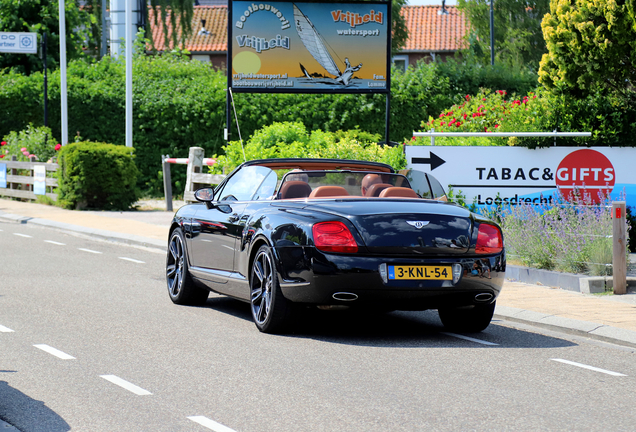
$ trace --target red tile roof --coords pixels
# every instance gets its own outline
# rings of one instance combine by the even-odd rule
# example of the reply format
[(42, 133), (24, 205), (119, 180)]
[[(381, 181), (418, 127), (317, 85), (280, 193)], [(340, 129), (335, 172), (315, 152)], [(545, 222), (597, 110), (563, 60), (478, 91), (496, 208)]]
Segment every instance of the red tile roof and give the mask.
[[(462, 48), (463, 40), (468, 28), (468, 22), (464, 15), (453, 6), (446, 6), (447, 14), (440, 14), (442, 6), (403, 6), (402, 11), (409, 33), (409, 37), (402, 52), (452, 52)], [(195, 6), (192, 21), (193, 35), (187, 39), (184, 48), (194, 54), (199, 53), (224, 53), (227, 49), (227, 6)], [(165, 42), (162, 22), (155, 26), (152, 8), (149, 12), (149, 21), (156, 49), (162, 52), (165, 48)], [(198, 35), (202, 19), (207, 21), (205, 27), (211, 34), (207, 35)]]
[[(228, 10), (227, 6), (195, 6), (192, 21), (192, 35), (186, 40), (184, 48), (192, 53), (201, 53), (224, 52), (227, 50), (227, 18)], [(155, 43), (155, 48), (159, 51), (165, 50), (165, 40), (163, 30), (163, 25), (160, 19), (158, 26), (154, 24), (154, 17), (152, 8), (150, 8), (148, 21), (152, 32), (153, 39)], [(210, 33), (210, 35), (199, 35), (198, 33), (201, 28), (202, 23), (201, 19), (206, 21), (205, 27)], [(172, 28), (168, 27), (168, 34), (172, 35)], [(170, 47), (173, 43), (170, 41)]]
[(446, 6), (447, 14), (441, 14), (442, 6), (403, 6), (402, 11), (409, 33), (409, 37), (402, 52), (441, 52), (456, 51), (464, 47), (464, 37), (468, 29), (468, 22), (464, 14), (453, 6)]

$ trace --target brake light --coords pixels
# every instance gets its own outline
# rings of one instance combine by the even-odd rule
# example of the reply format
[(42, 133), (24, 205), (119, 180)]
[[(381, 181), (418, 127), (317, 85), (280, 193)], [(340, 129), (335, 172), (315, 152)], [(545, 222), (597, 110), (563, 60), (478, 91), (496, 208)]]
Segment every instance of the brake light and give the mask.
[(329, 222), (322, 222), (314, 224), (312, 230), (314, 242), (317, 249), (325, 252), (354, 253), (358, 251), (358, 246), (350, 231), (344, 223), (337, 221), (331, 221)]
[(501, 252), (503, 249), (503, 240), (501, 232), (496, 226), (481, 223), (478, 230), (477, 243), (475, 248), (475, 252), (481, 254), (492, 254)]

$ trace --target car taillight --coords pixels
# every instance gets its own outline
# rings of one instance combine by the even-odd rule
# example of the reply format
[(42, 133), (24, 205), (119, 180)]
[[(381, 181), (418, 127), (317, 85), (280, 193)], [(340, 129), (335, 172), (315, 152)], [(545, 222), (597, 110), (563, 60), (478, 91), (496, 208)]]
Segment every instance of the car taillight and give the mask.
[(358, 246), (350, 231), (344, 223), (337, 221), (323, 222), (314, 224), (312, 229), (314, 242), (317, 249), (326, 252), (353, 253), (358, 252)]
[(498, 228), (492, 225), (482, 223), (479, 227), (475, 252), (481, 254), (492, 254), (501, 252), (503, 249), (503, 240), (501, 232)]

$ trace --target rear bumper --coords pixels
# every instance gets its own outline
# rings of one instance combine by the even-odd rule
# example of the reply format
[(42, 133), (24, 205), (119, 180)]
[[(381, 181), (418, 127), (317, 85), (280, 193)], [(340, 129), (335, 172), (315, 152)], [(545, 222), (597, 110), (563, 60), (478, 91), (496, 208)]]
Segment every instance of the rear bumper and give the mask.
[[(281, 288), (284, 296), (291, 301), (301, 303), (327, 305), (378, 306), (394, 309), (413, 310), (436, 309), (442, 307), (453, 307), (492, 303), (500, 293), (505, 278), (505, 252), (492, 256), (475, 258), (443, 257), (422, 259), (349, 255), (324, 254), (312, 248), (281, 248), (278, 250)], [(464, 271), (457, 282), (436, 280), (384, 281), (379, 270), (382, 263), (389, 265), (451, 265), (459, 262)], [(473, 274), (473, 267), (482, 270)], [(334, 299), (336, 293), (345, 293), (348, 295), (337, 295)]]

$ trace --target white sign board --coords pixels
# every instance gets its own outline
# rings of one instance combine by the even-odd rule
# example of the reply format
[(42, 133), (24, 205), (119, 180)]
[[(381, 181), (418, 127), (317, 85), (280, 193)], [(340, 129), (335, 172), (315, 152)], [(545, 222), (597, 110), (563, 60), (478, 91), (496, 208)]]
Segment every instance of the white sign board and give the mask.
[(0, 188), (7, 188), (7, 165), (4, 163), (0, 163)]
[(7, 53), (18, 53), (37, 54), (38, 50), (37, 37), (37, 33), (17, 32), (0, 32), (0, 52)]
[(46, 167), (43, 165), (35, 165), (33, 169), (34, 173), (34, 181), (33, 190), (34, 194), (39, 195), (46, 195)]
[(573, 193), (588, 194), (592, 201), (598, 202), (599, 194), (609, 194), (613, 200), (625, 199), (628, 206), (636, 206), (636, 171), (633, 166), (636, 159), (636, 148), (584, 147), (556, 147), (533, 149), (518, 147), (406, 146), (407, 167), (430, 173), (446, 188), (450, 187), (466, 196), (466, 203), (481, 205), (526, 203), (535, 205), (552, 203), (558, 191), (567, 199), (571, 199)]

